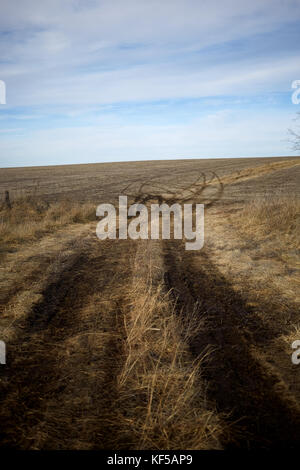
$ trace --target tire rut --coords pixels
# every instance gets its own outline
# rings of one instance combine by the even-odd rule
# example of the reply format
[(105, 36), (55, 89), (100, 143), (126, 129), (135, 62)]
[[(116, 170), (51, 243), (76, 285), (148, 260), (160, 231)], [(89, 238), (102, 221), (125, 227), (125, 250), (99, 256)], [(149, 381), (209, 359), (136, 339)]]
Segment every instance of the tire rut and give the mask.
[(276, 392), (277, 378), (265, 372), (251, 353), (251, 347), (258, 342), (271, 340), (276, 333), (271, 331), (266, 331), (242, 298), (212, 263), (204, 251), (196, 261), (194, 253), (184, 251), (183, 245), (175, 241), (164, 242), (165, 280), (168, 288), (172, 289), (178, 314), (183, 316), (185, 310), (195, 309), (204, 321), (204, 328), (190, 344), (193, 355), (198, 356), (209, 350), (209, 356), (203, 367), (203, 377), (208, 383), (208, 399), (216, 403), (218, 411), (230, 415), (228, 422), (231, 432), (230, 442), (225, 436), (223, 444), (226, 448), (294, 448), (300, 445), (300, 417), (294, 403)]
[(19, 326), (17, 335), (7, 346), (7, 364), (1, 371), (0, 417), (1, 421), (0, 447), (24, 449), (66, 449), (109, 448), (111, 442), (117, 437), (112, 433), (110, 417), (117, 398), (115, 383), (117, 371), (122, 363), (121, 334), (120, 304), (130, 275), (129, 260), (135, 249), (135, 245), (128, 241), (121, 242), (92, 240), (78, 246), (78, 251), (69, 258), (64, 267), (43, 292), (43, 299), (34, 306)]

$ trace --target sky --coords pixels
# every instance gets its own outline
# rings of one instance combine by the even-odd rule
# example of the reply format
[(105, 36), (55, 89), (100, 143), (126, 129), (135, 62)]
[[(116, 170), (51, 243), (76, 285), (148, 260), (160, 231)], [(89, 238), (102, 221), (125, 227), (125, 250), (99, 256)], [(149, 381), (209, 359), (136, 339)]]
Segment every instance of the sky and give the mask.
[(280, 156), (295, 155), (288, 132), (297, 126), (295, 119), (300, 110), (300, 105), (292, 103), (292, 83), (300, 78), (300, 0), (151, 0), (22, 0), (0, 0), (0, 79), (6, 84), (6, 104), (0, 104), (0, 167), (65, 164), (99, 162), (191, 158)]

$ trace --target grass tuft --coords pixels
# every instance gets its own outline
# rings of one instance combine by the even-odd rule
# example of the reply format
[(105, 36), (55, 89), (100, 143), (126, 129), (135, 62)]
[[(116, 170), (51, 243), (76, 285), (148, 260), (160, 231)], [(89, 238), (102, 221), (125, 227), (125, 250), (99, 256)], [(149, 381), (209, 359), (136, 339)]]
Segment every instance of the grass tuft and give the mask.
[(96, 220), (95, 211), (95, 206), (90, 203), (83, 203), (67, 201), (61, 201), (50, 203), (35, 195), (26, 195), (20, 197), (13, 201), (10, 209), (3, 204), (0, 207), (0, 228), (1, 252), (9, 251), (24, 242), (36, 240), (48, 233), (52, 233), (64, 226), (77, 223), (86, 223), (90, 221)]

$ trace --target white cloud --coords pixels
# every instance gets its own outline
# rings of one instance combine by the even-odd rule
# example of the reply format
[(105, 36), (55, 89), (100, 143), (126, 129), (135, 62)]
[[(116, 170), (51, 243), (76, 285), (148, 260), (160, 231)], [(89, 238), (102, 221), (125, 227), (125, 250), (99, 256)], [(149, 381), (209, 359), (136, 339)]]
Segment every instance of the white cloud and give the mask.
[[(10, 120), (14, 107), (21, 111), (17, 119), (22, 119), (23, 135), (17, 135), (4, 129), (14, 129), (17, 124), (5, 125), (1, 135), (0, 148), (6, 164), (19, 161), (39, 164), (64, 162), (193, 156), (230, 156), (286, 153), (287, 147), (283, 140), (290, 121), (280, 108), (268, 114), (263, 112), (249, 116), (244, 98), (249, 100), (259, 94), (289, 91), (292, 81), (299, 78), (300, 51), (291, 40), (297, 36), (291, 32), (300, 18), (300, 2), (293, 0), (253, 0), (249, 2), (236, 0), (71, 0), (11, 0), (0, 5), (0, 78), (7, 83), (7, 106), (12, 112), (0, 115), (1, 125)], [(120, 103), (136, 104), (152, 101), (193, 98), (215, 97), (215, 103), (227, 96), (241, 104), (240, 111), (222, 110), (202, 117), (186, 120), (178, 115), (177, 125), (141, 124), (138, 116), (125, 126), (114, 112), (104, 114), (91, 125), (92, 109)], [(56, 123), (58, 129), (52, 129), (55, 111), (72, 122), (86, 113), (86, 125), (67, 127), (64, 120)], [(204, 99), (201, 105), (204, 110), (207, 106)]]
[[(4, 62), (1, 67), (0, 74), (8, 83), (8, 103), (15, 105), (66, 103), (106, 103), (120, 101), (149, 100), (178, 97), (194, 97), (235, 93), (241, 87), (243, 92), (284, 90), (296, 76), (299, 69), (300, 53), (286, 51), (283, 57), (269, 56), (256, 57), (255, 49), (250, 57), (230, 57), (224, 62), (221, 51), (212, 61), (205, 47), (220, 45), (230, 41), (273, 31), (285, 22), (300, 19), (300, 3), (290, 0), (284, 2), (277, 0), (242, 2), (235, 0), (186, 1), (176, 0), (139, 0), (91, 1), (87, 2), (48, 0), (41, 2), (26, 0), (19, 2), (12, 0), (2, 6), (0, 25), (4, 30), (11, 29), (10, 35), (0, 36), (1, 41), (0, 54)], [(200, 50), (198, 57), (193, 54)]]
[(263, 113), (259, 116), (249, 115), (246, 111), (242, 113), (228, 109), (200, 118), (195, 119), (187, 125), (122, 125), (116, 124), (67, 128), (53, 129), (35, 131), (20, 139), (16, 139), (12, 142), (9, 136), (0, 142), (0, 152), (8, 159), (4, 163), (9, 165), (11, 156), (18, 165), (24, 164), (23, 158), (25, 154), (27, 164), (39, 164), (41, 153), (49, 164), (75, 163), (109, 161), (195, 157), (224, 157), (286, 155), (291, 154), (286, 145), (287, 135), (286, 130), (292, 117), (287, 113), (282, 116), (274, 115), (270, 112)]

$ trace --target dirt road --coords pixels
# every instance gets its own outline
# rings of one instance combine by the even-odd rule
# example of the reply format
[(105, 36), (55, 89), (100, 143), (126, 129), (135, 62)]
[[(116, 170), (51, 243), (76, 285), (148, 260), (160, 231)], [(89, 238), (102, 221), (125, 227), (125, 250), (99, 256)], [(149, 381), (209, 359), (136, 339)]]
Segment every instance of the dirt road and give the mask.
[[(119, 394), (121, 370), (128, 359), (128, 342), (125, 317), (145, 307), (136, 291), (129, 291), (139, 275), (149, 296), (154, 285), (159, 286), (162, 298), (168, 297), (166, 320), (174, 313), (180, 321), (193, 312), (202, 326), (189, 342), (190, 364), (199, 359), (202, 363), (195, 383), (207, 391), (195, 408), (200, 417), (205, 415), (202, 406), (208, 410), (203, 432), (211, 448), (296, 448), (300, 442), (299, 383), (292, 378), (298, 373), (281, 350), (281, 336), (288, 333), (298, 319), (295, 313), (298, 307), (293, 301), (293, 293), (285, 298), (279, 288), (273, 298), (264, 298), (264, 288), (251, 287), (255, 274), (247, 273), (247, 260), (243, 261), (242, 249), (239, 254), (240, 268), (234, 263), (237, 250), (224, 227), (214, 229), (227, 212), (228, 202), (206, 213), (211, 227), (203, 249), (199, 252), (185, 251), (183, 241), (148, 241), (146, 250), (141, 250), (139, 241), (123, 240), (98, 241), (94, 223), (69, 226), (5, 256), (0, 272), (1, 338), (7, 342), (7, 365), (1, 366), (0, 413), (0, 446), (6, 448), (31, 449), (80, 449), (135, 448), (137, 441), (131, 440), (130, 429), (144, 412), (149, 420), (149, 399), (160, 401), (147, 392), (150, 384), (144, 384), (142, 398), (133, 408), (136, 398), (128, 389), (121, 401)], [(229, 183), (250, 184), (251, 178), (259, 179), (256, 171), (245, 172), (228, 178)], [(287, 166), (275, 163), (268, 172), (264, 167), (263, 176), (285, 170)], [(149, 357), (156, 371), (160, 353), (150, 351)], [(214, 414), (222, 420), (221, 432), (214, 429)], [(162, 412), (165, 433), (174, 416), (166, 418)], [(160, 362), (164, 374), (175, 362)], [(152, 309), (153, 316), (161, 307), (157, 296)], [(137, 350), (136, 358), (130, 366), (134, 368), (144, 351)], [(149, 329), (160, 336), (161, 326), (150, 325)], [(149, 276), (150, 263), (158, 272)], [(283, 354), (283, 363), (276, 363), (276, 357)], [(244, 276), (241, 291), (237, 278)], [(228, 274), (230, 262), (235, 275)], [(129, 348), (141, 347), (133, 341)], [(160, 429), (154, 422), (153, 433)], [(254, 307), (254, 289), (258, 306)]]

